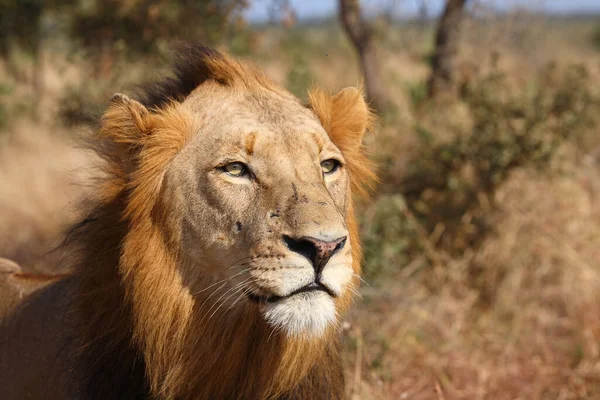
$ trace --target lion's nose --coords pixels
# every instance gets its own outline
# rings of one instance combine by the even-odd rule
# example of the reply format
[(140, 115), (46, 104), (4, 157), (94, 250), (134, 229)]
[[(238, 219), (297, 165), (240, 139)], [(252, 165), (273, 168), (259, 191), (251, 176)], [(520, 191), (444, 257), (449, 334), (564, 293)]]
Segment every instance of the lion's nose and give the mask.
[(324, 241), (317, 238), (305, 236), (298, 238), (293, 238), (287, 235), (283, 235), (283, 239), (289, 249), (292, 251), (302, 255), (311, 261), (317, 275), (317, 280), (318, 280), (323, 269), (331, 257), (339, 250), (343, 248), (347, 239), (347, 235), (331, 241)]

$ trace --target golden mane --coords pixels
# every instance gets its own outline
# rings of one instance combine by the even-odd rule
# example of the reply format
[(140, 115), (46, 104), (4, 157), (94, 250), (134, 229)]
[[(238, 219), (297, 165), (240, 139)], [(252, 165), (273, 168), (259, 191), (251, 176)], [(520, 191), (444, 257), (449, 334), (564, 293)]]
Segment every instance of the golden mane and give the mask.
[[(79, 366), (73, 371), (84, 383), (79, 391), (85, 399), (200, 398), (316, 398), (338, 398), (343, 379), (339, 372), (339, 339), (334, 327), (320, 340), (293, 339), (272, 331), (257, 315), (250, 313), (232, 318), (217, 317), (200, 326), (191, 324), (198, 316), (191, 294), (185, 290), (176, 268), (178, 261), (171, 235), (166, 234), (163, 222), (169, 206), (160, 201), (161, 184), (167, 164), (186, 144), (195, 128), (191, 118), (177, 105), (199, 86), (209, 81), (235, 90), (239, 87), (256, 91), (273, 91), (289, 96), (286, 92), (253, 68), (244, 65), (219, 52), (199, 46), (186, 46), (175, 67), (175, 76), (146, 90), (139, 100), (149, 111), (134, 107), (117, 95), (102, 119), (102, 126), (95, 138), (94, 148), (107, 162), (107, 177), (101, 184), (98, 203), (86, 219), (71, 230), (68, 242), (77, 249), (78, 266), (71, 280), (76, 305), (73, 313), (77, 336)], [(362, 147), (353, 145), (352, 135), (361, 135), (372, 123), (372, 115), (366, 107), (357, 110), (359, 91), (343, 91), (334, 97), (318, 89), (311, 92), (309, 105), (347, 161), (351, 178), (352, 193), (362, 194), (375, 177)], [(360, 273), (361, 253), (357, 224), (351, 206), (347, 222), (353, 244), (353, 269)], [(348, 294), (342, 301), (345, 309), (351, 300)]]

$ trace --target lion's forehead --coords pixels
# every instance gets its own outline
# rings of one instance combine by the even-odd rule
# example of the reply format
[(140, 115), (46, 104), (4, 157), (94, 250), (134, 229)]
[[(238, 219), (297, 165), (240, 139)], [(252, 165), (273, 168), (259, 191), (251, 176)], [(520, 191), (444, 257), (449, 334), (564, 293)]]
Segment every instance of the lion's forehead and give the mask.
[(319, 165), (323, 158), (337, 157), (343, 160), (342, 154), (330, 139), (327, 133), (314, 113), (296, 100), (274, 95), (235, 94), (224, 92), (215, 98), (204, 98), (201, 92), (181, 106), (188, 109), (187, 115), (197, 120), (193, 126), (197, 130), (178, 158), (181, 169), (189, 172), (184, 175), (194, 178), (228, 162), (245, 162), (260, 177), (260, 181), (271, 186), (277, 184), (285, 184), (286, 188), (291, 185), (290, 181), (310, 183), (321, 180), (321, 170)]
[(238, 155), (244, 155), (245, 159), (257, 163), (278, 161), (279, 166), (291, 162), (296, 166), (318, 165), (319, 154), (324, 151), (331, 153), (341, 154), (337, 148), (331, 141), (321, 124), (313, 118), (305, 116), (293, 116), (286, 120), (275, 121), (271, 120), (262, 120), (258, 118), (248, 110), (244, 110), (235, 114), (222, 116), (198, 125), (199, 130), (192, 141), (192, 146), (199, 148), (204, 156), (203, 160), (210, 163), (219, 158), (231, 155), (232, 161), (245, 161), (233, 159)]
[(238, 92), (219, 89), (216, 93), (214, 91), (206, 92), (200, 91), (189, 97), (184, 103), (188, 110), (200, 120), (202, 125), (210, 132), (202, 132), (204, 136), (211, 133), (218, 139), (226, 138), (230, 140), (250, 132), (258, 132), (264, 134), (275, 134), (289, 142), (300, 142), (309, 138), (302, 134), (317, 133), (323, 136), (327, 136), (320, 122), (313, 112), (292, 97), (272, 92)]

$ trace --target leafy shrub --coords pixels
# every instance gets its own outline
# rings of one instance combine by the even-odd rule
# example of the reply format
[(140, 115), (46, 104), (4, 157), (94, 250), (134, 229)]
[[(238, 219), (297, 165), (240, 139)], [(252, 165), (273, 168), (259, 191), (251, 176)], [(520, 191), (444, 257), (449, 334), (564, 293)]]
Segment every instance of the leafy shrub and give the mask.
[(23, 95), (19, 96), (15, 95), (15, 86), (13, 82), (7, 81), (0, 81), (0, 128), (4, 128), (8, 126), (10, 122), (22, 117), (34, 118), (35, 113), (34, 102), (31, 95)]
[(591, 38), (592, 43), (596, 48), (600, 50), (600, 25), (596, 26), (592, 33)]
[(241, 30), (234, 32), (229, 39), (229, 44), (228, 51), (232, 54), (240, 56), (246, 56), (255, 52), (256, 42), (256, 34), (249, 30)]
[[(8, 122), (9, 115), (8, 110), (8, 108), (4, 101), (0, 101), (0, 128), (5, 127)], [(2, 83), (1, 85), (0, 83), (0, 99), (4, 100), (3, 98), (12, 92), (12, 91), (11, 87), (7, 85)]]
[(422, 81), (415, 83), (411, 83), (406, 85), (412, 105), (415, 109), (420, 107), (428, 97), (427, 91), (427, 87), (426, 82)]
[(415, 226), (405, 217), (407, 210), (407, 205), (402, 195), (398, 194), (384, 195), (377, 199), (362, 215), (361, 225), (365, 256), (369, 261), (364, 271), (365, 280), (370, 283), (384, 276), (389, 276), (391, 271), (402, 267), (410, 262), (409, 251), (412, 244), (410, 239), (415, 236)]
[(383, 195), (364, 212), (364, 237), (368, 265), (365, 269), (367, 279), (375, 280), (379, 277), (390, 276), (390, 269), (398, 270), (425, 257), (430, 264), (440, 264), (440, 257), (460, 257), (464, 252), (478, 247), (498, 223), (494, 218), (498, 215), (495, 193), (516, 168), (531, 168), (545, 171), (563, 147), (570, 143), (574, 149), (586, 147), (586, 136), (594, 132), (600, 101), (600, 95), (591, 83), (588, 71), (578, 64), (563, 69), (550, 65), (541, 72), (536, 81), (524, 86), (514, 86), (505, 75), (496, 70), (465, 85), (462, 95), (469, 123), (455, 127), (449, 120), (433, 128), (426, 123), (435, 120), (448, 105), (425, 99), (420, 106), (421, 111), (408, 157), (400, 171), (384, 176)]
[(73, 86), (66, 89), (61, 99), (58, 114), (60, 121), (67, 125), (82, 125), (95, 126), (98, 122), (113, 92), (97, 82), (91, 82), (87, 84), (79, 86)]
[[(67, 125), (87, 125), (93, 127), (97, 125), (102, 114), (108, 105), (109, 100), (116, 92), (124, 92), (135, 97), (140, 92), (140, 88), (144, 86), (144, 82), (154, 82), (163, 73), (165, 65), (169, 65), (169, 57), (156, 56), (140, 57), (136, 63), (119, 60), (115, 63), (109, 75), (105, 78), (96, 77), (90, 69), (86, 69), (87, 74), (83, 74), (83, 79), (73, 82), (64, 89), (59, 100), (58, 117), (60, 121)], [(153, 69), (148, 69), (146, 65), (153, 65)]]
[(397, 185), (398, 192), (404, 195), (410, 208), (430, 233), (437, 229), (443, 229), (439, 245), (450, 253), (458, 254), (478, 244), (490, 228), (489, 211), (494, 208), (494, 193), (515, 168), (530, 167), (541, 169), (547, 167), (561, 145), (568, 141), (577, 140), (595, 124), (595, 115), (600, 103), (599, 94), (592, 91), (587, 70), (583, 66), (574, 65), (562, 72), (551, 64), (541, 75), (540, 81), (520, 90), (512, 89), (504, 75), (496, 71), (478, 81), (469, 83), (464, 89), (463, 96), (469, 108), (473, 123), (472, 131), (468, 134), (457, 132), (450, 140), (436, 142), (436, 134), (418, 126), (419, 150), (410, 164), (408, 172)]

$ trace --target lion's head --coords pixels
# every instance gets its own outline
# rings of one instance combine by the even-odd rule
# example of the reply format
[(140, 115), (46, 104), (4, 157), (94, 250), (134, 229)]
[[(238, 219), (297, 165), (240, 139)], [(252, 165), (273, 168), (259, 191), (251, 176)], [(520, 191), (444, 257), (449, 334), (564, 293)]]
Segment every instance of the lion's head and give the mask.
[(160, 220), (163, 237), (177, 257), (177, 274), (190, 299), (202, 298), (207, 319), (213, 314), (258, 308), (263, 318), (272, 326), (294, 336), (320, 336), (334, 323), (357, 284), (360, 263), (353, 261), (352, 247), (359, 247), (352, 222), (351, 174), (365, 158), (354, 159), (360, 153), (362, 137), (370, 121), (370, 113), (358, 89), (347, 88), (331, 98), (321, 91), (313, 92), (308, 107), (255, 71), (219, 53), (196, 49), (196, 64), (206, 69), (206, 78), (184, 98), (172, 101), (149, 99), (145, 104), (117, 94), (104, 118), (103, 133), (120, 146), (126, 163), (124, 172), (133, 189), (128, 215), (135, 220), (147, 209), (148, 222)]
[[(252, 68), (211, 49), (188, 46), (175, 71), (175, 77), (148, 89), (138, 101), (116, 94), (103, 117), (97, 149), (110, 163), (109, 177), (101, 192), (101, 205), (88, 219), (91, 233), (79, 236), (84, 248), (79, 292), (85, 292), (80, 309), (85, 321), (103, 321), (116, 327), (106, 332), (131, 332), (134, 344), (143, 357), (151, 391), (162, 397), (218, 398), (222, 396), (270, 396), (295, 387), (311, 371), (326, 376), (340, 374), (326, 359), (336, 359), (332, 335), (336, 332), (340, 314), (346, 309), (359, 283), (361, 253), (351, 195), (364, 191), (374, 178), (361, 143), (372, 117), (359, 89), (347, 88), (333, 96), (320, 89), (310, 91), (308, 106)], [(116, 343), (113, 337), (97, 338), (101, 322), (93, 322), (82, 335), (87, 342)], [(100, 362), (91, 353), (87, 356), (94, 369), (112, 361)], [(266, 372), (250, 379), (243, 372), (254, 369)], [(90, 391), (98, 390), (98, 383), (90, 378)], [(116, 300), (113, 293), (123, 289), (123, 300)], [(130, 344), (126, 333), (118, 340)], [(119, 248), (118, 254), (104, 248)], [(118, 313), (106, 311), (117, 306)], [(131, 321), (125, 328), (120, 321)], [(116, 262), (118, 268), (105, 267)], [(203, 383), (195, 386), (190, 380)]]
[(217, 83), (206, 83), (183, 101), (179, 107), (190, 119), (190, 128), (196, 132), (174, 157), (165, 171), (162, 194), (173, 211), (166, 215), (166, 222), (177, 235), (180, 258), (180, 272), (191, 293), (197, 291), (208, 292), (214, 301), (205, 309), (208, 313), (229, 312), (234, 308), (258, 308), (267, 322), (291, 335), (322, 335), (327, 327), (336, 320), (336, 299), (345, 297), (353, 284), (352, 245), (346, 221), (349, 204), (349, 177), (343, 153), (332, 141), (314, 113), (283, 91), (237, 88), (241, 83), (232, 81), (233, 89)]

